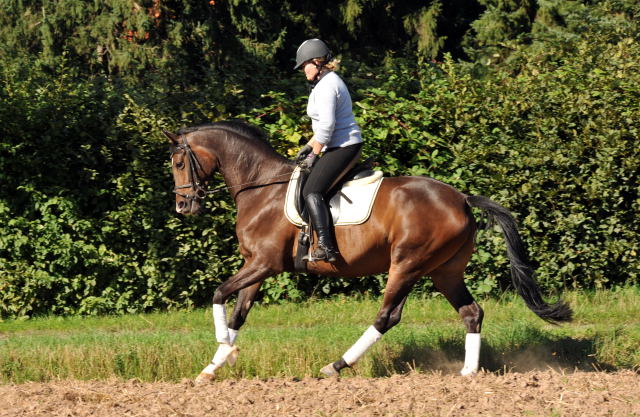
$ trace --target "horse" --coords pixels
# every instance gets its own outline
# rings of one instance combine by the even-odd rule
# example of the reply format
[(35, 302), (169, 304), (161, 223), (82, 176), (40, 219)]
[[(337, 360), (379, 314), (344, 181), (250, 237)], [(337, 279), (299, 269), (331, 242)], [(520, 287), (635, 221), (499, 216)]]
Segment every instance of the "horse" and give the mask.
[[(427, 177), (402, 176), (383, 178), (369, 219), (364, 224), (335, 227), (335, 235), (340, 254), (336, 263), (310, 262), (307, 266), (309, 273), (337, 277), (360, 277), (388, 272), (382, 304), (372, 324), (343, 356), (319, 370), (324, 375), (339, 375), (340, 371), (355, 364), (374, 343), (399, 322), (409, 293), (418, 280), (427, 277), (458, 313), (466, 329), (465, 356), (461, 375), (472, 375), (479, 371), (480, 335), (484, 313), (465, 286), (464, 272), (474, 250), (477, 227), (471, 208), (477, 208), (501, 227), (506, 243), (513, 286), (529, 308), (542, 319), (555, 324), (572, 320), (572, 309), (561, 299), (554, 303), (546, 302), (536, 281), (514, 218), (507, 209), (486, 197), (467, 195), (444, 183)], [(227, 188), (237, 206), (236, 233), (244, 263), (237, 273), (222, 283), (213, 294), (213, 318), (218, 348), (212, 360), (196, 378), (196, 382), (203, 383), (214, 379), (215, 371), (226, 364), (233, 365), (239, 355), (235, 340), (253, 305), (262, 283), (266, 278), (286, 271), (294, 272), (298, 228), (286, 219), (283, 210), (288, 182), (296, 164), (276, 153), (260, 128), (241, 121), (224, 121), (180, 129), (175, 133), (162, 130), (170, 141), (176, 212), (183, 215), (200, 214), (205, 196)], [(208, 190), (208, 185), (216, 171), (222, 175), (225, 185), (215, 190)], [(229, 297), (239, 290), (238, 299), (228, 321), (225, 304)]]

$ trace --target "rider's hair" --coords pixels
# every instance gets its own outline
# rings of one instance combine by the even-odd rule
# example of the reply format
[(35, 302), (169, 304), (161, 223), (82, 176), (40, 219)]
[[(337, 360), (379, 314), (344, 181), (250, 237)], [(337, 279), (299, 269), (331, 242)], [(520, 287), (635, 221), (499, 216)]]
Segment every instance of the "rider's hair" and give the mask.
[(330, 70), (335, 71), (339, 70), (340, 66), (341, 60), (336, 58), (333, 58), (332, 60), (328, 62), (323, 65), (324, 67)]
[(340, 66), (341, 60), (336, 58), (332, 58), (331, 61), (325, 63), (321, 63), (323, 67), (333, 71), (335, 71), (339, 70)]

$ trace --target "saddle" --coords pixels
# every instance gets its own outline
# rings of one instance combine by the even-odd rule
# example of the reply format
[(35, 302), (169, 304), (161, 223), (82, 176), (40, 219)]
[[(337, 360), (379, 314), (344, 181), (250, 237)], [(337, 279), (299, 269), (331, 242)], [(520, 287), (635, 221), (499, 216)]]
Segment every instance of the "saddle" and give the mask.
[[(372, 170), (371, 161), (368, 160), (356, 166), (343, 177), (338, 184), (331, 189), (327, 195), (334, 226), (355, 225), (366, 222), (370, 216), (374, 201), (383, 178), (383, 172)], [(305, 203), (301, 193), (309, 173), (296, 168), (292, 174), (286, 196), (284, 209), (285, 215), (290, 222), (301, 228), (298, 240), (298, 246), (295, 263), (296, 270), (302, 272), (306, 271), (306, 262), (302, 259), (312, 245), (313, 233), (310, 228), (308, 214), (305, 209)]]

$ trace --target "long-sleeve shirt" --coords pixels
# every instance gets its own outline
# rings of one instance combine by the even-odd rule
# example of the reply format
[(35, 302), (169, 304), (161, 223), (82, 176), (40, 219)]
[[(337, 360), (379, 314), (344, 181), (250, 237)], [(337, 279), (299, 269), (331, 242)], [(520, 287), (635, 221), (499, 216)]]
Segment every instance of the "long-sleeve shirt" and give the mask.
[(352, 109), (352, 101), (347, 86), (335, 72), (331, 71), (323, 75), (310, 94), (307, 107), (307, 114), (312, 120), (312, 128), (315, 140), (328, 148), (343, 147), (363, 142), (362, 141), (360, 128), (356, 122)]

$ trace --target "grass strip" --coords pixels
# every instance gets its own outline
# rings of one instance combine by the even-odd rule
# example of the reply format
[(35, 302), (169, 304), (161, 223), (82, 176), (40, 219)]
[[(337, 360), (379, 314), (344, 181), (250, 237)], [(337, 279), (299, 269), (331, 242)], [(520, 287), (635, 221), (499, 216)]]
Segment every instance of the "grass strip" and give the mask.
[[(0, 322), (0, 383), (15, 383), (73, 378), (78, 379), (135, 378), (146, 381), (174, 381), (194, 377), (211, 358), (216, 348), (210, 311), (202, 309), (188, 312), (173, 312), (113, 317), (56, 317)], [(565, 295), (575, 311), (575, 322), (560, 326), (549, 325), (538, 318), (516, 296), (508, 294), (500, 299), (487, 299), (480, 302), (485, 311), (481, 365), (489, 371), (500, 372), (553, 368), (569, 370), (609, 370), (640, 367), (640, 288), (628, 288), (616, 291), (572, 292)], [(339, 358), (373, 321), (382, 300), (338, 297), (333, 299), (254, 307), (239, 335), (240, 358), (234, 368), (225, 367), (219, 373), (219, 378), (315, 377), (322, 366)], [(441, 296), (409, 298), (400, 324), (387, 333), (353, 369), (345, 371), (344, 376), (354, 375), (377, 377), (412, 371), (459, 372), (464, 355), (464, 327), (452, 307)]]

